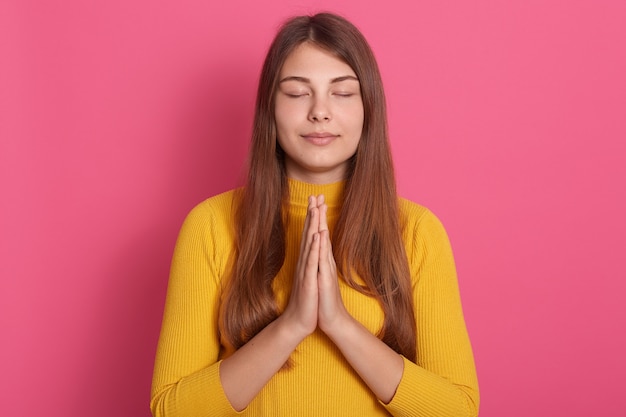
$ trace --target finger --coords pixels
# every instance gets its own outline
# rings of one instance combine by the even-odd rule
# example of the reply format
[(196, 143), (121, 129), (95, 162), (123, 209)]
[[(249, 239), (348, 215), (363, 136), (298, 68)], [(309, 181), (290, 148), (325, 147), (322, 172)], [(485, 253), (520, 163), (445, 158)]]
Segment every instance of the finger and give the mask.
[(305, 249), (307, 244), (308, 234), (309, 229), (311, 224), (311, 211), (313, 207), (315, 207), (316, 202), (316, 198), (310, 195), (308, 199), (307, 213), (306, 215), (302, 233), (300, 249), (300, 254), (306, 253)]
[[(327, 214), (328, 208), (326, 204), (322, 202), (323, 203), (319, 207), (320, 212), (319, 229), (320, 232), (325, 230), (329, 230), (327, 219)], [(323, 201), (323, 195), (322, 197), (322, 201)]]
[(327, 237), (328, 231), (324, 230), (319, 233), (320, 237), (320, 241), (319, 258), (320, 259), (319, 266), (319, 271), (320, 275), (325, 275), (328, 271), (328, 266), (327, 262), (328, 256), (328, 248)]
[(342, 297), (339, 283), (332, 253), (332, 248), (330, 244), (329, 232), (326, 230), (320, 233), (320, 255), (318, 279), (318, 318), (317, 325), (322, 331), (327, 332), (337, 323), (341, 323), (336, 319), (346, 312)]
[(319, 226), (320, 210), (316, 207), (312, 207), (309, 211), (309, 223), (305, 232), (306, 234), (305, 253), (310, 250), (310, 246), (314, 236), (319, 230)]
[[(306, 229), (303, 230), (303, 235), (301, 245), (301, 250), (297, 266), (297, 273), (301, 276), (306, 272), (308, 260), (310, 255), (314, 237), (318, 233), (319, 223), (319, 209), (316, 207), (311, 207), (308, 215), (310, 218)], [(314, 261), (317, 265), (319, 255), (317, 254)]]
[(309, 252), (307, 254), (305, 272), (304, 270), (305, 279), (317, 282), (317, 277), (319, 269), (319, 265), (321, 242), (320, 233), (315, 233), (312, 238)]
[(334, 270), (333, 266), (334, 262), (334, 258), (332, 256), (332, 249), (329, 237), (329, 230), (324, 230), (320, 232), (319, 266), (319, 273), (323, 278), (330, 277), (334, 276)]
[(329, 230), (326, 236), (326, 245), (327, 247), (325, 255), (328, 260), (331, 271), (334, 274), (336, 274), (336, 263), (334, 257), (333, 249), (331, 240), (330, 239), (330, 233)]

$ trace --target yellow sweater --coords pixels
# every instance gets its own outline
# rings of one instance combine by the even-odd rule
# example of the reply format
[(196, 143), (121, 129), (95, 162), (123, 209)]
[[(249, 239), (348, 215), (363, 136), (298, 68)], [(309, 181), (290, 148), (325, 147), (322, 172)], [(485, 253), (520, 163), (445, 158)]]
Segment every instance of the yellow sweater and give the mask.
[[(312, 416), (476, 416), (479, 402), (478, 388), (473, 356), (463, 317), (453, 257), (446, 233), (438, 219), (427, 209), (404, 199), (400, 199), (400, 211), (405, 223), (403, 235), (413, 281), (417, 336), (417, 364), (405, 359), (403, 375), (394, 397), (389, 404), (380, 403), (327, 337), (319, 330), (302, 341), (292, 356), (294, 367), (277, 372), (243, 412), (237, 413), (231, 406), (222, 389), (219, 372), (223, 352), (217, 321), (224, 278), (228, 275), (227, 262), (233, 250), (233, 191), (207, 199), (191, 211), (182, 227), (173, 257), (163, 322), (156, 358), (151, 397), (151, 407), (154, 417), (229, 416), (297, 417)], [(300, 238), (305, 218), (308, 196), (324, 194), (327, 202), (329, 227), (332, 231), (339, 215), (343, 184), (315, 185), (289, 180), (290, 197), (286, 260), (273, 285), (280, 309), (285, 307), (298, 256)], [(348, 311), (374, 334), (382, 326), (383, 314), (378, 302), (340, 283), (341, 294)]]

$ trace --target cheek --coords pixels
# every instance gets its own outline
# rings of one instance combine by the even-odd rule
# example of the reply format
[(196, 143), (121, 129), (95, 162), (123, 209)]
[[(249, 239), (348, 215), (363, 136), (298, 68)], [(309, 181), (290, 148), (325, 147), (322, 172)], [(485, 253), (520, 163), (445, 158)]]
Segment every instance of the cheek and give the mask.
[(288, 146), (288, 138), (290, 137), (290, 133), (293, 129), (289, 125), (289, 118), (285, 117), (285, 113), (275, 113), (275, 125), (276, 139), (278, 143), (283, 150)]
[(274, 119), (276, 130), (276, 132), (279, 137), (283, 134), (286, 129), (286, 121), (289, 119), (285, 116), (284, 112), (281, 111), (277, 108), (275, 112)]
[(363, 107), (354, 109), (351, 115), (350, 125), (352, 130), (356, 133), (358, 133), (359, 138), (360, 137), (363, 129), (364, 120), (364, 116)]
[(289, 106), (277, 104), (275, 107), (275, 114), (274, 116), (277, 129), (278, 132), (287, 130), (294, 126), (294, 121), (296, 120), (297, 112), (294, 106)]

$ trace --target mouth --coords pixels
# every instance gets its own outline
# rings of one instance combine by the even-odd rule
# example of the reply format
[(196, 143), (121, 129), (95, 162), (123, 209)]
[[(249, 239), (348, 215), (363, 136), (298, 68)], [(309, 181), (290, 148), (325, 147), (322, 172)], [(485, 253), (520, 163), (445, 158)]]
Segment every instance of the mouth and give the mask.
[(308, 142), (318, 146), (323, 146), (328, 144), (335, 140), (339, 135), (334, 134), (326, 132), (310, 132), (312, 133), (307, 133), (300, 136)]

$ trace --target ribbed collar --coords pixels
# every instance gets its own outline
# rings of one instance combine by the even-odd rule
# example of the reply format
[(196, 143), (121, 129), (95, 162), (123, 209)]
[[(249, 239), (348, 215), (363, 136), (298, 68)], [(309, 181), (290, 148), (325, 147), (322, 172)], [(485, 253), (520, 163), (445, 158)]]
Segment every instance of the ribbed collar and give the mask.
[(345, 181), (328, 184), (311, 184), (288, 178), (290, 197), (290, 204), (293, 206), (306, 208), (308, 205), (308, 197), (312, 195), (317, 196), (323, 194), (325, 198), (325, 201), (329, 209), (340, 208), (342, 204)]

